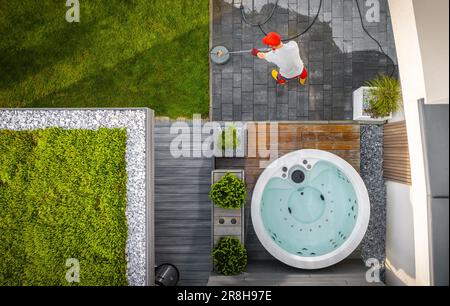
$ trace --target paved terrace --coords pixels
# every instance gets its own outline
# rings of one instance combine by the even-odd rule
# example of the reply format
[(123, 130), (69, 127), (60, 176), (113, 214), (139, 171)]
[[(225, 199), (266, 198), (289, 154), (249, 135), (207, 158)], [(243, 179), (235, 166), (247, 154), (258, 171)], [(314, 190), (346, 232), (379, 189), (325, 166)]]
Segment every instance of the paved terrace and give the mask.
[[(212, 73), (212, 119), (228, 121), (235, 120), (255, 121), (274, 120), (284, 121), (311, 120), (343, 120), (352, 119), (352, 91), (363, 85), (365, 81), (374, 78), (378, 73), (390, 71), (391, 67), (387, 58), (380, 53), (376, 44), (363, 31), (354, 0), (323, 0), (323, 6), (318, 20), (308, 33), (297, 40), (299, 44), (302, 58), (310, 72), (309, 83), (303, 87), (293, 81), (287, 86), (278, 86), (270, 76), (273, 66), (248, 54), (233, 56), (229, 63), (223, 66), (211, 65)], [(261, 40), (263, 36), (258, 28), (252, 28), (241, 20), (239, 7), (242, 1), (250, 22), (260, 22), (266, 19), (276, 0), (212, 0), (213, 19), (212, 46), (224, 45), (231, 51), (263, 47)], [(285, 38), (299, 33), (309, 25), (317, 11), (320, 0), (281, 0), (274, 16), (264, 27), (265, 31), (277, 31)], [(381, 42), (382, 46), (396, 63), (395, 49), (387, 1), (380, 0), (380, 22), (372, 23), (364, 22), (370, 33)], [(365, 0), (358, 0), (364, 15), (367, 9)]]

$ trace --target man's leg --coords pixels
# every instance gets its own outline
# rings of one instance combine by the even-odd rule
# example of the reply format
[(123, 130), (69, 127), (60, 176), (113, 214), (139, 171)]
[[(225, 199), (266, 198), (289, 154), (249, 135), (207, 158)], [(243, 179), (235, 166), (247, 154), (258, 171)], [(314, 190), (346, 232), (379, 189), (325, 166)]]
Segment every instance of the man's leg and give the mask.
[(272, 69), (272, 76), (277, 82), (277, 83), (282, 85), (286, 84), (286, 79), (280, 75), (278, 71), (274, 69), (273, 71)]
[(306, 68), (304, 68), (301, 75), (299, 77), (299, 81), (301, 85), (304, 85), (305, 84), (308, 77), (308, 72)]

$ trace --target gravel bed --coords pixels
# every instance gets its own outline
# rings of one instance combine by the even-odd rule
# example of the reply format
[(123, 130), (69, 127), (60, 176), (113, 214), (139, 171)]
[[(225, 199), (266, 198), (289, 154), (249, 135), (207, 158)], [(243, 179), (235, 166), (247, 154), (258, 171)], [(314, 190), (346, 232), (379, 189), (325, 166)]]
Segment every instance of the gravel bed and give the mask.
[(127, 182), (127, 205), (126, 214), (128, 222), (128, 234), (126, 250), (127, 262), (127, 276), (129, 285), (142, 286), (146, 283), (146, 165), (146, 112), (142, 110), (127, 110), (122, 110), (0, 110), (0, 129), (19, 130), (33, 130), (51, 127), (58, 127), (66, 129), (84, 129), (95, 130), (101, 128), (127, 128), (126, 158)]
[(361, 176), (367, 187), (371, 204), (371, 214), (368, 229), (361, 245), (361, 255), (364, 261), (370, 258), (377, 258), (382, 266), (382, 277), (384, 272), (385, 254), (386, 224), (386, 189), (383, 176), (383, 156), (384, 152), (383, 147), (383, 125), (361, 125), (361, 149), (360, 164)]

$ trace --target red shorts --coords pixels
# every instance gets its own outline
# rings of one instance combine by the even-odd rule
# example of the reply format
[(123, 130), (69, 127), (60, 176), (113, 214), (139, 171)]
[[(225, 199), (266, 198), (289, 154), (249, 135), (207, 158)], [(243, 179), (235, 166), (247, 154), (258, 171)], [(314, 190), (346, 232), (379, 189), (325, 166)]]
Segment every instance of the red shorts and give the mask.
[(302, 79), (302, 80), (307, 78), (308, 76), (308, 72), (306, 68), (305, 67), (300, 75), (289, 79), (284, 77), (279, 73), (278, 72), (277, 81), (280, 84), (285, 84), (287, 81), (295, 79)]

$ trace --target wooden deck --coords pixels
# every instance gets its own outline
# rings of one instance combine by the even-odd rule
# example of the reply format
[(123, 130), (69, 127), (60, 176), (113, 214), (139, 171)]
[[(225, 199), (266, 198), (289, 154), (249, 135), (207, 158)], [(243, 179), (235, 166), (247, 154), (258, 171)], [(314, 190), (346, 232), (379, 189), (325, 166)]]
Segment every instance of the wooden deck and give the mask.
[[(157, 120), (155, 127), (155, 235), (155, 260), (157, 265), (166, 262), (176, 265), (180, 271), (180, 280), (179, 285), (206, 285), (211, 269), (211, 203), (208, 195), (210, 187), (211, 173), (214, 161), (210, 158), (174, 158), (170, 153), (169, 144), (175, 136), (170, 134), (170, 121), (163, 121)], [(193, 122), (187, 122), (190, 126)]]
[[(359, 172), (360, 166), (360, 128), (359, 124), (333, 124), (287, 123), (279, 123), (278, 130), (278, 143), (279, 157), (296, 150), (305, 149), (316, 149), (328, 151), (341, 157), (347, 161)], [(253, 189), (260, 175), (264, 169), (260, 168), (260, 161), (265, 161), (269, 158), (263, 158), (256, 157), (252, 158), (242, 158), (238, 159), (220, 158), (215, 158), (215, 169), (244, 169), (246, 180), (248, 196), (245, 215), (246, 233), (245, 241), (249, 256), (249, 260), (272, 260), (273, 258), (261, 245), (253, 229), (250, 216), (250, 205)], [(269, 131), (268, 125), (262, 124), (252, 131), (249, 131), (248, 136), (249, 148), (257, 148), (260, 140), (265, 138), (265, 142), (269, 145), (271, 137), (275, 135)], [(254, 156), (259, 156), (258, 148)]]
[(249, 263), (245, 272), (237, 276), (224, 276), (212, 273), (208, 282), (208, 286), (383, 286), (383, 283), (367, 283), (366, 276), (367, 269), (362, 260), (347, 259), (333, 266), (318, 270), (305, 270), (293, 268), (276, 261), (254, 261)]

